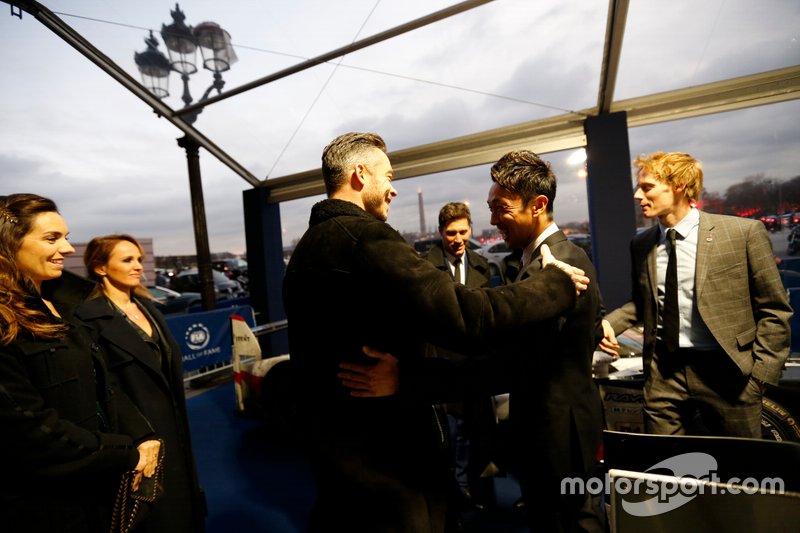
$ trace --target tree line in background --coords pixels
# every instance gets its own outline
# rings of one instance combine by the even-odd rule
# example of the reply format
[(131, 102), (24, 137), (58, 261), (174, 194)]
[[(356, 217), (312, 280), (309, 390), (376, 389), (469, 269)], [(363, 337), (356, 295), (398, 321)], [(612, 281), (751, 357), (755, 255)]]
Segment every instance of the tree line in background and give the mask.
[(743, 181), (730, 186), (724, 194), (708, 192), (704, 190), (701, 196), (700, 207), (705, 210), (710, 212), (756, 218), (770, 214), (776, 214), (789, 213), (800, 210), (800, 175), (784, 181), (759, 175), (746, 177)]

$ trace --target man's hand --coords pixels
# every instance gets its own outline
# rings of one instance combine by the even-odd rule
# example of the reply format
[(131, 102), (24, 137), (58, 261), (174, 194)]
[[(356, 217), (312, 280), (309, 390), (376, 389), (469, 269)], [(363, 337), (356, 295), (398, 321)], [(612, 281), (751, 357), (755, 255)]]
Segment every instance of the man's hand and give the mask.
[(620, 345), (616, 338), (614, 331), (609, 322), (605, 319), (601, 321), (604, 334), (605, 335), (598, 346), (600, 350), (611, 355), (618, 356)]
[(378, 360), (374, 365), (362, 365), (344, 362), (338, 366), (344, 370), (337, 374), (344, 386), (352, 389), (349, 395), (357, 397), (381, 397), (395, 395), (399, 389), (399, 377), (398, 360), (390, 354), (364, 346), (362, 351), (367, 355)]
[(575, 285), (577, 294), (587, 289), (590, 282), (589, 278), (585, 276), (585, 272), (581, 269), (570, 265), (562, 261), (556, 260), (546, 244), (542, 244), (541, 247), (542, 267), (544, 268), (549, 265), (552, 265), (560, 269), (569, 275)]

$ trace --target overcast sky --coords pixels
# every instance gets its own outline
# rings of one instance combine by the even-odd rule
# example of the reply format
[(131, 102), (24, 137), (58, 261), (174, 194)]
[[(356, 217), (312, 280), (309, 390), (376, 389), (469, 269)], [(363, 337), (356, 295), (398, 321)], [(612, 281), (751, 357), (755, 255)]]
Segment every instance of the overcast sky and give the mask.
[[(393, 150), (587, 108), (596, 104), (607, 4), (601, 0), (496, 1), (350, 55), (234, 97), (204, 109), (195, 126), (261, 180), (319, 167), (321, 150), (335, 135), (352, 130), (380, 132)], [(0, 60), (4, 70), (0, 93), (0, 193), (36, 192), (57, 201), (77, 243), (99, 234), (122, 231), (153, 239), (156, 255), (195, 253), (185, 154), (175, 143), (181, 133), (27, 13), (13, 18), (4, 4), (0, 14)], [(793, 0), (632, 1), (615, 98), (627, 98), (800, 64), (800, 2)], [(179, 3), (191, 26), (212, 19), (230, 32), (239, 60), (223, 77), (229, 89), (455, 3), (436, 0), (238, 1), (187, 0)], [(688, 151), (704, 162), (708, 190), (723, 192), (727, 185), (756, 173), (783, 180), (800, 174), (800, 104), (793, 102), (631, 130), (631, 155), (660, 149)], [(173, 1), (74, 0), (42, 2), (138, 80), (133, 54), (144, 50), (147, 31), (169, 22)], [(433, 226), (439, 206), (451, 200), (468, 200), (473, 207), (476, 232), (489, 227), (485, 199), (489, 181), (487, 165), (436, 176), (397, 181), (400, 197), (393, 203), (389, 222), (402, 231), (418, 231), (417, 189), (423, 190), (428, 226)], [(250, 185), (201, 149), (201, 163), (211, 251), (245, 252), (241, 195)], [(585, 183), (563, 153), (544, 154), (560, 176), (555, 219), (560, 222), (587, 220)], [(289, 202), (281, 206), (284, 245), (303, 234), (314, 198)], [(191, 93), (196, 100), (211, 82), (211, 73), (201, 70), (191, 80)], [(173, 73), (167, 105), (182, 107), (180, 79)]]

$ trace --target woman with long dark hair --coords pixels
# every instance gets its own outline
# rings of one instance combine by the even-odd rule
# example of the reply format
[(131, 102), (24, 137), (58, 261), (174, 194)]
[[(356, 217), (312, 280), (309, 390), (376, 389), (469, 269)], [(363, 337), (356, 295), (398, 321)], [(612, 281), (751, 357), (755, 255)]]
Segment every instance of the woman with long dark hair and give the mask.
[(123, 472), (135, 469), (138, 474), (134, 482), (137, 487), (142, 475), (151, 476), (156, 468), (159, 444), (149, 423), (115, 387), (107, 372), (104, 353), (92, 339), (89, 328), (73, 314), (94, 286), (89, 281), (64, 271), (64, 257), (75, 251), (67, 240), (68, 227), (51, 200), (34, 194), (14, 194), (0, 198), (0, 429), (0, 456), (4, 457), (0, 486), (0, 523), (3, 530), (18, 532), (108, 532), (115, 497)]

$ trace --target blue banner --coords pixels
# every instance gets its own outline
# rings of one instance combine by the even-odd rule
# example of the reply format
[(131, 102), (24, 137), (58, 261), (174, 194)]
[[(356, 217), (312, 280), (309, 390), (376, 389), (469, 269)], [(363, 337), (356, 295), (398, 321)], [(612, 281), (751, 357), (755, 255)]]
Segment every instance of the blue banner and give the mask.
[(230, 315), (240, 315), (250, 327), (255, 327), (254, 313), (251, 306), (235, 306), (209, 311), (166, 316), (167, 323), (173, 335), (181, 348), (184, 373), (198, 370), (221, 363), (229, 363), (232, 358), (232, 340), (230, 322)]

